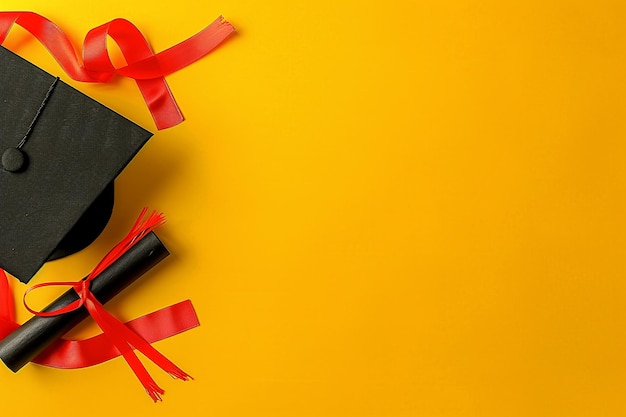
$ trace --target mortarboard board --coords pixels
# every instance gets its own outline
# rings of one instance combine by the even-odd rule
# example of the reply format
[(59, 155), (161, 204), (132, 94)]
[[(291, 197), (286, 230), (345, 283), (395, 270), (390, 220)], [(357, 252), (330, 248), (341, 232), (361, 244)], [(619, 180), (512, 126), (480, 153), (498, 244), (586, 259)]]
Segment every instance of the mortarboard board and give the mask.
[(0, 151), (2, 165), (0, 171), (0, 266), (23, 282), (28, 282), (47, 260), (55, 259), (75, 252), (87, 246), (98, 236), (108, 221), (113, 206), (113, 181), (152, 135), (144, 129), (4, 48), (0, 46)]

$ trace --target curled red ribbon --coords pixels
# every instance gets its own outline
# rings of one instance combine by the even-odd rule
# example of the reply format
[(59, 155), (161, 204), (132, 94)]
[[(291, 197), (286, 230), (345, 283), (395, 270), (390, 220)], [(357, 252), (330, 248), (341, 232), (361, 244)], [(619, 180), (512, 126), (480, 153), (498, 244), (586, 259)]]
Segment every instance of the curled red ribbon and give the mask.
[[(172, 335), (198, 325), (197, 318), (190, 302), (186, 301), (124, 324), (107, 312), (89, 289), (91, 281), (146, 235), (163, 224), (164, 218), (161, 213), (154, 212), (147, 217), (145, 208), (126, 237), (108, 253), (84, 280), (73, 282), (51, 282), (36, 285), (27, 290), (24, 296), (24, 304), (29, 311), (37, 316), (48, 317), (70, 312), (84, 306), (103, 331), (101, 335), (81, 341), (73, 341), (63, 340), (52, 346), (35, 359), (36, 363), (63, 368), (78, 368), (105, 361), (121, 354), (126, 360), (150, 396), (155, 401), (160, 400), (164, 390), (157, 385), (133, 350), (138, 350), (162, 369), (174, 377), (185, 381), (192, 378), (154, 348), (150, 343)], [(29, 292), (42, 287), (60, 285), (71, 286), (79, 296), (78, 300), (68, 306), (52, 312), (39, 312), (32, 309), (26, 304), (26, 297)], [(0, 269), (0, 339), (19, 326), (13, 322), (12, 298), (5, 273)]]
[[(180, 43), (156, 54), (152, 50), (147, 41), (136, 26), (127, 20), (118, 18), (89, 31), (84, 40), (81, 63), (70, 40), (57, 25), (44, 17), (33, 12), (0, 12), (0, 44), (2, 44), (14, 24), (18, 24), (29, 32), (42, 43), (71, 78), (78, 81), (105, 83), (109, 81), (116, 75), (133, 78), (136, 82), (159, 130), (172, 127), (182, 122), (184, 118), (174, 98), (164, 77), (189, 65), (207, 54), (234, 32), (234, 27), (221, 16), (200, 32)], [(118, 45), (127, 63), (124, 67), (116, 68), (110, 58), (107, 48), (107, 37), (111, 37)]]

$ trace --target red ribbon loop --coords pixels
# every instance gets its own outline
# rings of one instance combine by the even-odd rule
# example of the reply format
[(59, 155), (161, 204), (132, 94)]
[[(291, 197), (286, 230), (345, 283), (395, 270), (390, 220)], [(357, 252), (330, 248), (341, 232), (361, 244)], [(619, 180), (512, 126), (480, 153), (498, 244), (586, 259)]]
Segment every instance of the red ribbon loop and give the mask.
[[(71, 312), (76, 310), (84, 305), (84, 295), (80, 295), (82, 291), (81, 287), (88, 288), (88, 283), (84, 280), (77, 282), (50, 282), (38, 284), (31, 287), (26, 290), (23, 297), (23, 303), (25, 307), (31, 314), (43, 317), (51, 317)], [(68, 286), (73, 288), (79, 296), (79, 299), (60, 309), (50, 312), (37, 311), (31, 308), (28, 304), (26, 299), (28, 294), (37, 289), (45, 287), (50, 287), (53, 286)]]
[[(24, 302), (27, 309), (32, 313), (38, 316), (47, 317), (63, 314), (84, 306), (105, 335), (125, 359), (150, 396), (155, 402), (160, 400), (164, 390), (160, 388), (149, 374), (133, 350), (138, 350), (162, 369), (173, 377), (183, 380), (188, 380), (192, 378), (154, 348), (140, 335), (111, 315), (95, 297), (89, 288), (91, 281), (146, 235), (163, 224), (165, 220), (161, 213), (155, 212), (146, 217), (147, 209), (144, 208), (128, 235), (107, 254), (85, 279), (75, 282), (51, 282), (36, 285), (27, 290), (24, 296)], [(73, 287), (79, 297), (77, 301), (63, 308), (50, 312), (41, 312), (31, 309), (26, 302), (26, 295), (34, 289), (50, 286), (58, 286), (60, 285), (68, 285)]]
[[(124, 19), (116, 19), (90, 30), (84, 39), (81, 63), (71, 42), (58, 26), (44, 17), (33, 12), (0, 12), (0, 45), (4, 40), (13, 25), (18, 24), (29, 32), (42, 43), (71, 78), (78, 81), (105, 83), (117, 75), (135, 79), (159, 131), (180, 124), (184, 119), (164, 77), (187, 66), (205, 56), (235, 31), (234, 27), (221, 16), (200, 32), (188, 39), (157, 54), (153, 52), (145, 38), (134, 24)], [(107, 47), (107, 37), (111, 37), (119, 47), (127, 63), (123, 68), (116, 68), (110, 58)]]

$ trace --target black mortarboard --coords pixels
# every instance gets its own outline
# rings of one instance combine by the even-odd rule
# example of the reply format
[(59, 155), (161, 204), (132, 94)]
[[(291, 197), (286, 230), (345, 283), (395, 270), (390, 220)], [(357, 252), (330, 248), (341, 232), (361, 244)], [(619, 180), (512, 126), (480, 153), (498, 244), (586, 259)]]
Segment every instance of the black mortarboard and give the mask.
[(152, 135), (147, 131), (4, 48), (0, 46), (0, 153), (2, 160), (0, 171), (0, 266), (23, 282), (28, 282), (46, 261), (67, 255), (86, 247), (98, 236), (108, 221), (113, 206), (113, 181)]

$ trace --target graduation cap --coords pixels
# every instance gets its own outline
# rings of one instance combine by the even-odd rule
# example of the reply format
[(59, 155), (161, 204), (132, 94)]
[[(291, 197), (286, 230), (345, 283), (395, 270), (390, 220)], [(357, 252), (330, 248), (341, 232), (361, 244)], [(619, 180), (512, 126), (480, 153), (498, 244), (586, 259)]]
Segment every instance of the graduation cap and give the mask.
[(101, 232), (109, 220), (113, 205), (113, 181), (153, 134), (149, 132), (6, 49), (0, 46), (0, 152), (2, 165), (0, 169), (0, 266), (24, 283), (28, 282), (45, 262), (71, 254), (89, 245)]

